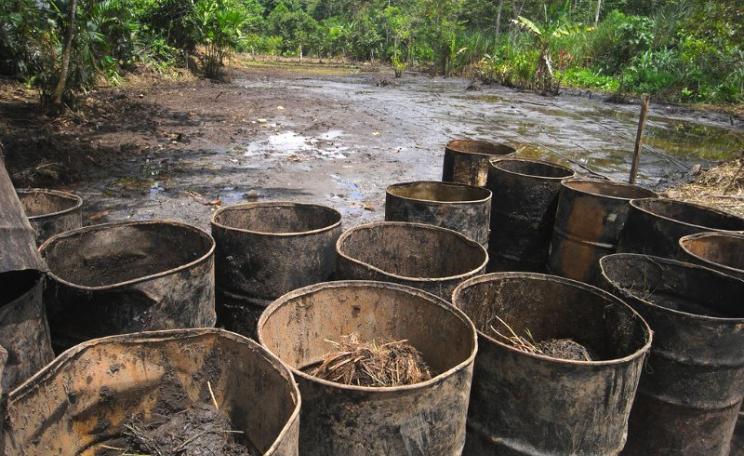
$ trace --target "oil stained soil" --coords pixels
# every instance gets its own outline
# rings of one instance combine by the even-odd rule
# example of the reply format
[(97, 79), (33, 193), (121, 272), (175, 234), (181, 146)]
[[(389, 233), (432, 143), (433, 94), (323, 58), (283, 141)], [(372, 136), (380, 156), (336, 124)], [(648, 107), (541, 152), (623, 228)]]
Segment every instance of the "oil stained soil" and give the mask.
[(124, 426), (126, 430), (121, 438), (113, 440), (102, 446), (98, 456), (109, 456), (125, 454), (176, 456), (257, 456), (262, 454), (241, 432), (234, 429), (226, 416), (209, 404), (197, 404), (191, 408), (170, 414), (158, 416), (146, 424), (134, 418)]
[[(31, 96), (7, 83), (0, 92), (0, 133), (5, 144), (8, 165), (16, 186), (38, 185), (74, 191), (85, 198), (84, 224), (126, 219), (172, 218), (208, 228), (210, 213), (219, 205), (257, 200), (276, 199), (327, 204), (341, 211), (346, 226), (383, 218), (384, 190), (390, 184), (401, 181), (440, 179), (444, 144), (455, 136), (508, 142), (518, 146), (521, 156), (545, 158), (565, 163), (582, 172), (592, 171), (616, 179), (626, 178), (630, 164), (638, 112), (636, 105), (609, 104), (596, 96), (562, 96), (550, 98), (500, 87), (484, 87), (476, 91), (468, 91), (469, 80), (408, 74), (396, 81), (386, 71), (366, 73), (352, 67), (317, 66), (313, 69), (251, 64), (233, 72), (229, 83), (192, 80), (179, 82), (153, 81), (96, 91), (71, 113), (60, 119), (49, 119), (38, 114)], [(735, 156), (744, 146), (741, 121), (717, 114), (696, 112), (653, 104), (646, 130), (646, 143), (640, 165), (639, 183), (657, 188), (687, 176), (692, 165)]]

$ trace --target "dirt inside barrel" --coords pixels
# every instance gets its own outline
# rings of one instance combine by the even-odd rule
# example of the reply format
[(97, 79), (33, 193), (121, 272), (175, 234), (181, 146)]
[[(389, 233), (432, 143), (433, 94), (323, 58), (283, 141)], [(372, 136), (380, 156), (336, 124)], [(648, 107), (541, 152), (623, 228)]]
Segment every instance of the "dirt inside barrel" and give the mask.
[(255, 342), (228, 331), (207, 328), (138, 333), (93, 340), (77, 346), (63, 354), (31, 380), (10, 394), (6, 424), (13, 439), (6, 439), (3, 454), (10, 456), (39, 456), (48, 454), (137, 455), (250, 456), (261, 455), (296, 456), (300, 396), (288, 369)]
[(53, 214), (70, 210), (82, 205), (82, 201), (80, 197), (72, 194), (58, 191), (41, 189), (18, 190), (18, 196), (22, 204), (27, 217), (38, 217)]
[(167, 407), (150, 420), (146, 420), (141, 416), (134, 416), (124, 424), (125, 430), (120, 438), (110, 440), (100, 445), (101, 451), (96, 452), (98, 456), (119, 456), (123, 454), (150, 455), (177, 455), (181, 454), (197, 456), (201, 455), (224, 456), (261, 456), (261, 452), (244, 432), (236, 429), (229, 418), (212, 404), (201, 403), (185, 409), (173, 412)]
[(135, 225), (110, 225), (94, 231), (76, 232), (72, 235), (56, 238), (41, 247), (41, 251), (52, 273), (64, 280), (78, 286), (89, 287), (114, 286), (118, 284), (168, 271), (192, 263), (205, 255), (211, 248), (211, 241), (207, 236), (174, 224), (158, 223)]

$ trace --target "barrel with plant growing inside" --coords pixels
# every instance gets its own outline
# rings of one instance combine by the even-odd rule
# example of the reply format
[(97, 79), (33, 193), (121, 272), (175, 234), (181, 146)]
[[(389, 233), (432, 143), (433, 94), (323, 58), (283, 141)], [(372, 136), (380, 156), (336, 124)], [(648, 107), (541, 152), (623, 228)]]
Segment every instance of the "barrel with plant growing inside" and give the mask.
[(419, 288), (443, 298), (449, 300), (454, 289), (463, 280), (484, 273), (488, 258), (487, 252), (483, 246), (461, 234), (451, 230), (430, 225), (402, 222), (374, 222), (349, 229), (340, 236), (337, 243), (337, 269), (336, 274), (338, 279), (371, 280), (399, 283)]
[(555, 164), (543, 161), (519, 159), (505, 159), (493, 163), (489, 171), (487, 188), (493, 192), (492, 201), (489, 245), (490, 271), (528, 271), (541, 272), (545, 270), (549, 252), (550, 242), (562, 179), (573, 177), (574, 172), (568, 168)]
[(289, 369), (257, 343), (234, 333), (216, 329), (187, 329), (128, 334), (87, 341), (65, 352), (30, 380), (9, 394), (3, 455), (9, 456), (82, 455), (116, 456), (133, 455), (298, 456), (300, 396)]
[(705, 231), (737, 232), (744, 231), (744, 219), (731, 214), (708, 207), (691, 203), (661, 198), (631, 200), (627, 221), (620, 238), (618, 252), (637, 253), (684, 260), (685, 256), (681, 250), (678, 242), (681, 237)]
[(391, 283), (364, 281), (339, 281), (313, 285), (286, 294), (269, 306), (259, 321), (258, 334), (261, 343), (290, 367), (299, 385), (303, 400), (300, 450), (303, 455), (331, 456), (394, 455), (406, 456), (423, 455), (453, 456), (461, 454), (465, 438), (465, 424), (474, 358), (477, 348), (475, 329), (465, 315), (442, 299), (418, 289)]
[(628, 443), (624, 454), (630, 455), (672, 454), (686, 456), (700, 455), (721, 456), (729, 454), (729, 446), (744, 394), (744, 310), (742, 304), (744, 281), (722, 274), (710, 269), (669, 259), (636, 254), (617, 254), (604, 257), (600, 262), (605, 286), (618, 296), (624, 299), (647, 320), (654, 333), (654, 344), (641, 380), (638, 393), (630, 418)]
[(509, 145), (481, 140), (463, 139), (455, 139), (448, 142), (445, 148), (442, 181), (447, 182), (453, 182), (482, 187), (486, 185), (491, 160), (510, 156), (516, 154), (516, 149)]
[(580, 179), (571, 179), (562, 181), (554, 227), (552, 233), (548, 269), (551, 273), (588, 283), (594, 283), (599, 273), (598, 261), (603, 256), (614, 253), (627, 217), (630, 199), (656, 197), (655, 193), (638, 186), (611, 181)]
[(393, 221), (412, 222), (429, 224), (446, 228), (459, 232), (487, 248), (489, 231), (491, 200), (491, 192), (485, 188), (453, 183), (425, 181), (392, 184), (387, 188), (385, 206), (385, 221)]
[(334, 273), (336, 262), (335, 244), (341, 233), (341, 215), (336, 210), (322, 205), (287, 202), (258, 202), (225, 207), (216, 211), (212, 219), (211, 228), (216, 244), (216, 268), (217, 310), (220, 323), (228, 329), (255, 338), (255, 328), (259, 317), (267, 305), (280, 296), (290, 291), (311, 284), (330, 280)]
[(41, 189), (32, 189), (18, 190), (18, 195), (28, 219), (36, 233), (36, 240), (39, 245), (53, 235), (82, 227), (82, 198), (74, 194), (55, 190)]
[(49, 285), (45, 298), (53, 345), (57, 353), (86, 340), (104, 336), (150, 330), (214, 326), (216, 318), (214, 304), (214, 241), (209, 234), (195, 227), (178, 222), (164, 221), (140, 221), (95, 225), (59, 234), (49, 239), (39, 249), (49, 268)]
[(593, 286), (560, 277), (533, 273), (504, 272), (484, 275), (464, 282), (453, 293), (453, 304), (468, 315), (478, 329), (479, 341), (468, 420), (468, 432), (464, 455), (542, 455), (555, 454), (616, 455), (622, 450), (626, 440), (627, 422), (645, 358), (651, 344), (651, 331), (643, 319), (621, 300)]

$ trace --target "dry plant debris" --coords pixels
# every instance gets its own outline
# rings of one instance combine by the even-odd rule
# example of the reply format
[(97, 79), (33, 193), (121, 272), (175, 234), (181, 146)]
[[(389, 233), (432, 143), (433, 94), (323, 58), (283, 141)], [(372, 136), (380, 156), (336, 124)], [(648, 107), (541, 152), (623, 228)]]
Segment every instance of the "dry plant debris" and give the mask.
[(350, 385), (374, 387), (389, 387), (414, 384), (428, 380), (432, 378), (432, 373), (418, 350), (403, 340), (380, 343), (374, 340), (370, 342), (360, 341), (358, 335), (354, 333), (346, 336), (341, 336), (339, 342), (327, 340), (335, 349), (324, 356), (320, 363), (314, 363), (304, 369), (306, 373), (325, 380)]
[(703, 171), (695, 177), (693, 181), (673, 187), (666, 191), (661, 195), (674, 199), (710, 206), (739, 216), (744, 218), (744, 158), (725, 162), (708, 170)]
[(100, 446), (106, 456), (249, 456), (256, 456), (262, 453), (239, 431), (233, 430), (229, 418), (210, 404), (195, 404), (194, 406), (182, 411), (165, 415), (157, 415), (150, 421), (146, 423), (134, 417), (124, 424), (124, 432), (121, 438)]
[(564, 338), (558, 339), (548, 339), (540, 342), (536, 342), (529, 329), (525, 330), (525, 336), (518, 335), (504, 320), (497, 316), (493, 316), (506, 330), (506, 335), (499, 331), (491, 324), (489, 327), (493, 335), (503, 342), (521, 351), (548, 356), (555, 358), (580, 361), (591, 361), (595, 358), (589, 353), (588, 349), (579, 343), (571, 339)]

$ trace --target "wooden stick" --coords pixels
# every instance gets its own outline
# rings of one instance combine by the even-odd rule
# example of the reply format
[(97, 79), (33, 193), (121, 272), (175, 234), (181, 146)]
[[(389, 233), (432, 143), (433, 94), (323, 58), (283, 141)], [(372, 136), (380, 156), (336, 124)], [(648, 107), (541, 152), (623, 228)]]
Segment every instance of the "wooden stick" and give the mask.
[(635, 184), (637, 175), (640, 157), (642, 138), (649, 105), (650, 98), (649, 95), (643, 95), (642, 100), (641, 110), (635, 143), (633, 159), (628, 182), (631, 184)]

